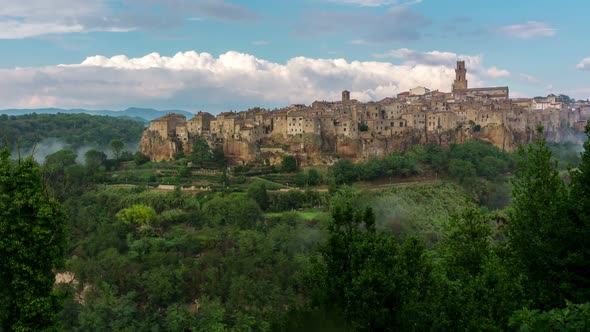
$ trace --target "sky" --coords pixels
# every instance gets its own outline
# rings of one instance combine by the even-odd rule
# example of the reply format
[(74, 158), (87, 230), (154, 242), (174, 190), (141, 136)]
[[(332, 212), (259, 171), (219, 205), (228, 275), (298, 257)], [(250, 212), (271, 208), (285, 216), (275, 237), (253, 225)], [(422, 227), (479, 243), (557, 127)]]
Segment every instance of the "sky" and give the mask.
[(509, 86), (512, 98), (564, 93), (579, 99), (590, 99), (590, 50), (587, 15), (590, 11), (589, 0), (498, 0), (494, 1), (454, 0), (277, 0), (270, 1), (220, 0), (0, 0), (0, 108), (46, 108), (123, 109), (133, 107), (218, 112), (256, 107), (273, 108), (295, 104), (310, 104), (315, 100), (337, 100), (344, 89), (351, 90), (351, 97), (363, 101), (380, 100), (418, 86), (450, 92), (456, 60), (466, 60), (470, 87)]

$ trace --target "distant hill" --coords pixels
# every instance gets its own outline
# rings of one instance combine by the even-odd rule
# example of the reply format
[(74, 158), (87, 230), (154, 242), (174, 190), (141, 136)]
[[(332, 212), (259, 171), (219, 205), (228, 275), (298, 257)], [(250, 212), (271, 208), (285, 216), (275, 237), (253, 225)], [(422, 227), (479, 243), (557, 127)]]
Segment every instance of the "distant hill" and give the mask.
[(0, 110), (0, 114), (15, 115), (15, 116), (35, 113), (40, 114), (55, 114), (59, 113), (70, 114), (78, 114), (82, 113), (86, 114), (108, 116), (116, 117), (139, 118), (150, 121), (164, 115), (171, 113), (183, 114), (189, 119), (193, 117), (193, 113), (187, 111), (177, 110), (158, 110), (147, 108), (130, 108), (121, 111), (105, 110), (66, 109), (52, 108), (43, 108), (41, 109), (8, 109)]

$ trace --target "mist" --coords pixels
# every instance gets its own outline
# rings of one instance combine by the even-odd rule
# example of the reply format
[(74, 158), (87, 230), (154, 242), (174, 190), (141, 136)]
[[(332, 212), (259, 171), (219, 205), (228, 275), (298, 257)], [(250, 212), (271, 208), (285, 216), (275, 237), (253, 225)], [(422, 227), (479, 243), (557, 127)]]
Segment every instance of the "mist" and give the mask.
[[(77, 154), (76, 162), (83, 165), (85, 162), (84, 157), (86, 152), (93, 149), (105, 153), (109, 159), (115, 158), (113, 152), (107, 147), (102, 147), (95, 145), (84, 145), (75, 149), (69, 144), (60, 139), (54, 138), (46, 138), (36, 144), (33, 148), (19, 151), (13, 151), (11, 157), (12, 159), (25, 158), (31, 155), (40, 164), (44, 163), (47, 156), (62, 150), (72, 150)], [(133, 143), (125, 143), (124, 151), (128, 151), (135, 153), (139, 147), (139, 142), (135, 142)]]

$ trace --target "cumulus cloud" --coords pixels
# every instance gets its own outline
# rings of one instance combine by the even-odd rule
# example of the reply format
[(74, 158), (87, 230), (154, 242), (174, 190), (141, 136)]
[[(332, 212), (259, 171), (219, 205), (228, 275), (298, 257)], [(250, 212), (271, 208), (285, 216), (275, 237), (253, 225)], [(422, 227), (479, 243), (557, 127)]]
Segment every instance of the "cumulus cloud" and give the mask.
[[(112, 57), (96, 56), (88, 57), (82, 63), (33, 68), (0, 69), (0, 107), (58, 107), (121, 108), (136, 105), (164, 108), (202, 109), (216, 111), (253, 106), (275, 107), (295, 103), (310, 103), (315, 100), (337, 100), (342, 89), (350, 88), (353, 97), (363, 101), (378, 100), (417, 86), (423, 86), (449, 92), (454, 75), (454, 63), (410, 62), (395, 64), (384, 61), (348, 61), (344, 59), (319, 59), (303, 57), (295, 57), (284, 63), (278, 63), (258, 58), (252, 55), (230, 51), (216, 57), (210, 54), (188, 51), (165, 57), (155, 52), (139, 58), (132, 58), (122, 55)], [(470, 83), (476, 87), (485, 68), (479, 63), (477, 72), (468, 66)]]
[(376, 14), (370, 11), (315, 11), (306, 13), (299, 21), (294, 29), (294, 35), (299, 37), (312, 38), (328, 34), (349, 35), (352, 42), (357, 44), (378, 43), (386, 43), (400, 41), (413, 41), (421, 38), (423, 29), (431, 24), (430, 20), (420, 13), (407, 6), (403, 5), (390, 8), (384, 12)]
[(529, 39), (545, 37), (550, 37), (555, 36), (557, 32), (555, 28), (551, 27), (548, 23), (544, 22), (533, 21), (529, 21), (525, 23), (499, 27), (499, 31), (507, 35), (515, 38), (524, 39)]
[(590, 70), (590, 57), (583, 59), (576, 67), (581, 70)]
[[(84, 0), (30, 0), (24, 1), (0, 0), (0, 39), (17, 39), (26, 38), (49, 34), (54, 34), (99, 31), (121, 32), (139, 29), (166, 28), (180, 25), (183, 21), (195, 16), (228, 21), (248, 21), (256, 19), (256, 14), (242, 6), (221, 0), (199, 0), (195, 1), (183, 0), (125, 0), (125, 6), (117, 6), (115, 1), (103, 0), (88, 1)], [(152, 13), (157, 9), (158, 15)]]

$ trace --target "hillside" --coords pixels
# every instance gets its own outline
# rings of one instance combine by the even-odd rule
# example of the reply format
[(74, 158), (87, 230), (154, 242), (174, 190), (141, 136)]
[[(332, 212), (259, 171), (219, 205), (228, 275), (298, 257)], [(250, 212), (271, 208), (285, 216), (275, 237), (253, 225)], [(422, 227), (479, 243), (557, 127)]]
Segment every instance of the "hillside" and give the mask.
[(0, 110), (0, 114), (13, 115), (17, 116), (35, 113), (40, 114), (56, 114), (60, 113), (67, 114), (88, 114), (102, 116), (137, 118), (142, 119), (146, 121), (150, 121), (166, 114), (171, 113), (175, 113), (185, 115), (189, 120), (194, 115), (190, 112), (181, 110), (157, 110), (149, 108), (129, 108), (120, 111), (108, 110), (97, 110), (75, 109), (44, 108), (43, 108), (41, 109), (8, 109)]
[(0, 134), (6, 141), (9, 147), (13, 150), (18, 146), (23, 152), (49, 139), (63, 148), (77, 149), (84, 146), (101, 147), (106, 147), (112, 139), (119, 139), (128, 144), (137, 144), (144, 128), (144, 123), (138, 120), (104, 116), (99, 116), (84, 114), (33, 114), (17, 116), (0, 115)]

